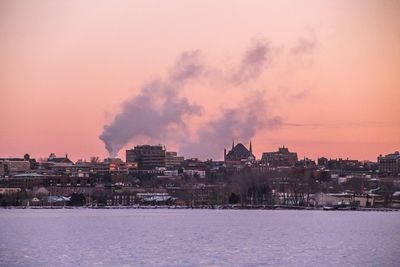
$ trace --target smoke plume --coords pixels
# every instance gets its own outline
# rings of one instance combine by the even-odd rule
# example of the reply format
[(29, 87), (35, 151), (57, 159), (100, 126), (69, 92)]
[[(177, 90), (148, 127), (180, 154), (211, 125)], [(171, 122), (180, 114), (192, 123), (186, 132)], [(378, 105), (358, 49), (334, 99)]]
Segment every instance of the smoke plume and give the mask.
[(254, 40), (250, 48), (247, 50), (238, 67), (233, 73), (231, 77), (231, 81), (235, 84), (239, 85), (250, 80), (257, 78), (262, 72), (263, 68), (270, 60), (270, 54), (271, 48), (268, 42), (264, 42), (259, 40)]
[(171, 69), (166, 81), (158, 80), (154, 80), (143, 86), (139, 94), (123, 104), (122, 110), (114, 119), (110, 124), (105, 126), (103, 131), (99, 138), (105, 143), (105, 146), (111, 156), (116, 156), (119, 150), (135, 137), (144, 136), (154, 143), (161, 142), (171, 129), (177, 128), (180, 132), (184, 132), (187, 127), (182, 117), (187, 114), (199, 114), (201, 111), (201, 107), (190, 103), (187, 98), (178, 95), (187, 80), (194, 79), (202, 74), (203, 68), (199, 51), (193, 51), (191, 52), (185, 52), (180, 55)]
[(293, 55), (311, 54), (316, 47), (317, 45), (317, 38), (315, 33), (313, 29), (309, 29), (307, 36), (303, 36), (297, 40), (297, 43), (290, 49), (290, 53)]
[(239, 139), (248, 141), (256, 135), (256, 131), (265, 128), (269, 128), (270, 129), (279, 127), (281, 125), (281, 121), (280, 117), (270, 115), (265, 101), (263, 92), (257, 92), (253, 95), (245, 99), (242, 105), (234, 108), (222, 109), (220, 115), (217, 119), (209, 121), (197, 131), (197, 141), (187, 141), (182, 144), (180, 148), (180, 153), (184, 155), (191, 155), (200, 158), (221, 158), (223, 150), (233, 139)]
[[(100, 137), (111, 156), (115, 156), (125, 145), (139, 137), (145, 137), (149, 143), (161, 143), (174, 142), (179, 144), (180, 152), (186, 156), (195, 156), (201, 158), (221, 158), (223, 149), (231, 142), (232, 138), (248, 141), (255, 136), (257, 130), (266, 128), (270, 129), (278, 127), (282, 124), (280, 117), (271, 114), (263, 91), (247, 90), (241, 102), (238, 106), (227, 108), (221, 108), (219, 115), (200, 126), (195, 133), (189, 133), (187, 122), (193, 115), (200, 116), (204, 107), (193, 104), (187, 97), (181, 96), (181, 92), (187, 81), (205, 78), (209, 81), (221, 81), (227, 88), (248, 86), (244, 83), (257, 80), (267, 66), (271, 63), (271, 59), (274, 53), (269, 43), (264, 41), (253, 40), (252, 44), (244, 54), (237, 66), (225, 71), (217, 68), (204, 65), (199, 51), (185, 52), (179, 56), (169, 71), (166, 79), (153, 80), (142, 87), (139, 94), (123, 104), (121, 113), (117, 114), (112, 122), (105, 126)], [(312, 40), (300, 40), (290, 52), (290, 54), (309, 52), (314, 46)]]

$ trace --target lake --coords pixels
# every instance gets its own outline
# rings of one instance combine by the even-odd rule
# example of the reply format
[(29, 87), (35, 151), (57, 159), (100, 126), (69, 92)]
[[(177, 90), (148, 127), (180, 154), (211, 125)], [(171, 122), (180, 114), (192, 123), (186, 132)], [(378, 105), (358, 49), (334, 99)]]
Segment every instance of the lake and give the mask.
[(279, 210), (224, 210), (124, 209), (106, 210), (102, 209), (80, 209), (37, 210), (0, 209), (0, 266), (7, 266), (400, 266), (400, 212), (325, 211)]

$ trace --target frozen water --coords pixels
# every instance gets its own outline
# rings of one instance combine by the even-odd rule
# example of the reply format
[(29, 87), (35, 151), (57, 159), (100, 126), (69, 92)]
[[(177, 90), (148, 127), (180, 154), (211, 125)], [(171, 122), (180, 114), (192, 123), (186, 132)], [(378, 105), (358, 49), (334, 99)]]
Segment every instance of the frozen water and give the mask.
[(126, 210), (122, 209), (114, 210), (73, 209), (51, 210), (2, 210), (0, 212), (0, 266), (400, 266), (400, 212), (363, 212), (355, 211), (329, 212), (325, 211), (215, 210)]

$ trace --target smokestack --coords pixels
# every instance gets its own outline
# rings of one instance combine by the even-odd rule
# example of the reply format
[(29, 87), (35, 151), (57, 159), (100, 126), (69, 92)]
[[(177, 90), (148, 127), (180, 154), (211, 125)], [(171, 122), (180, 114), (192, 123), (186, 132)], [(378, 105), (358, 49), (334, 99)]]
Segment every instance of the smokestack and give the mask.
[(224, 149), (224, 163), (226, 160), (226, 149)]

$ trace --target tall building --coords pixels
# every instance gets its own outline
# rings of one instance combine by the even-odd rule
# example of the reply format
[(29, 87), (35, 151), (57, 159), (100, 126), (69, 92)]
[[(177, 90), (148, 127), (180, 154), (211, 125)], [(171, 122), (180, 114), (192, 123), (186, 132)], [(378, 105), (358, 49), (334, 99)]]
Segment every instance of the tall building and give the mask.
[(400, 173), (400, 155), (399, 151), (394, 152), (396, 153), (388, 154), (385, 156), (380, 155), (378, 158), (379, 170), (383, 172), (398, 173)]
[(297, 153), (295, 152), (289, 152), (288, 148), (284, 146), (279, 148), (277, 152), (263, 152), (261, 161), (265, 163), (269, 166), (294, 166), (296, 163), (298, 159)]
[(141, 145), (133, 147), (135, 149), (126, 150), (126, 163), (136, 162), (138, 165), (138, 169), (154, 169), (157, 167), (166, 167), (166, 152), (165, 148), (161, 145), (154, 145), (156, 146), (148, 145)]

